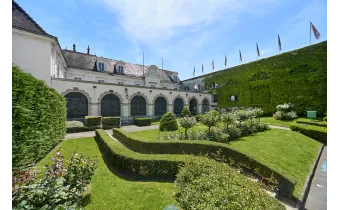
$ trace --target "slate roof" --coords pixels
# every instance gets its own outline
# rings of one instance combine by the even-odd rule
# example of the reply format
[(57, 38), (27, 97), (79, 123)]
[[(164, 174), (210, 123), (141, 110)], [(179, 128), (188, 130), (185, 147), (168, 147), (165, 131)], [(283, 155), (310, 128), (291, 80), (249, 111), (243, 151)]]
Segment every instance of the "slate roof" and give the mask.
[[(62, 50), (66, 60), (68, 67), (81, 70), (93, 71), (97, 71), (97, 66), (96, 62), (103, 62), (105, 67), (104, 68), (104, 72), (110, 74), (120, 74), (116, 70), (116, 66), (117, 62), (121, 62), (121, 61), (100, 57), (95, 55), (78, 52), (73, 51), (64, 49), (66, 50)], [(143, 77), (143, 65), (135, 64), (124, 62), (123, 68), (125, 72), (122, 75), (138, 77)], [(161, 81), (168, 82), (175, 82), (171, 78), (171, 76), (178, 73), (172, 71), (166, 70), (158, 70), (158, 72), (162, 77)], [(148, 71), (148, 66), (144, 66), (144, 73), (146, 74)]]

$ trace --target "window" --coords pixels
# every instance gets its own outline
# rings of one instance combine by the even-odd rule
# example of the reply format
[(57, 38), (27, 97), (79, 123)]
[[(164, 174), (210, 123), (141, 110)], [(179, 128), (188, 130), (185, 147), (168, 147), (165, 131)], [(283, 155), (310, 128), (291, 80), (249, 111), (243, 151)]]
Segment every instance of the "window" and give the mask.
[(82, 80), (82, 78), (78, 77), (74, 77), (74, 80)]
[(184, 105), (183, 100), (180, 98), (176, 98), (174, 102), (174, 112), (176, 115), (180, 115), (183, 109)]
[(145, 116), (146, 114), (146, 101), (143, 96), (135, 96), (131, 101), (131, 116)]
[(178, 80), (177, 76), (174, 76), (174, 81), (177, 82), (177, 78)]
[(101, 101), (101, 116), (120, 116), (121, 114), (121, 104), (120, 100), (116, 95), (112, 94), (108, 94), (103, 97)]
[(104, 82), (104, 80), (98, 80), (98, 82)]
[(190, 89), (188, 88), (190, 87), (186, 86), (185, 85), (184, 90), (188, 90), (187, 91)]
[(151, 87), (155, 88), (155, 85), (151, 85)]
[(117, 83), (123, 85), (123, 82), (119, 82)]
[(135, 86), (140, 86), (140, 84), (135, 84)]
[(219, 95), (215, 94), (213, 96), (213, 102), (218, 102), (218, 96)]
[(163, 89), (167, 89), (167, 87), (163, 87)]
[(86, 118), (84, 117), (88, 115), (88, 101), (85, 95), (81, 93), (77, 92), (73, 92), (66, 94), (65, 97), (67, 100), (67, 106), (66, 104), (67, 110), (67, 117), (68, 119), (73, 118)]
[(118, 73), (122, 74), (123, 72), (123, 66), (118, 66), (118, 68), (117, 73)]
[(158, 97), (155, 101), (155, 115), (158, 116), (162, 116), (166, 113), (167, 109), (167, 103), (164, 97)]
[(98, 66), (99, 64), (99, 69), (100, 71), (104, 71), (104, 63), (100, 62), (99, 62)]

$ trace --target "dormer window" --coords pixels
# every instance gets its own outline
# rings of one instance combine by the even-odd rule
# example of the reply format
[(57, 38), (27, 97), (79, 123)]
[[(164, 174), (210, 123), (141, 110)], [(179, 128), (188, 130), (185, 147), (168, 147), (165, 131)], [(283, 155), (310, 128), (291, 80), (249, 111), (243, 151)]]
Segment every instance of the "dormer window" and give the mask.
[(122, 74), (123, 74), (124, 71), (123, 66), (118, 66), (117, 73)]
[(104, 63), (100, 62), (98, 63), (99, 71), (104, 71)]
[(175, 74), (174, 78), (174, 82), (177, 82), (178, 78)]

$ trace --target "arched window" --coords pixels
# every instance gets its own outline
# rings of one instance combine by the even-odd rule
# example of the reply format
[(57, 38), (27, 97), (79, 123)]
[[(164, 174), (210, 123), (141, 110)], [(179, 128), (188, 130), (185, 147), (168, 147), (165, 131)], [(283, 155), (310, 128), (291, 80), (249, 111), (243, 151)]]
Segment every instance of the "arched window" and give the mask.
[(189, 87), (188, 86), (184, 86), (184, 90), (187, 91), (189, 91)]
[(131, 116), (145, 116), (146, 114), (146, 101), (144, 97), (142, 96), (134, 96), (132, 100), (131, 101)]
[(113, 94), (108, 94), (104, 96), (101, 101), (101, 116), (105, 117), (106, 116), (120, 116), (121, 114), (121, 103), (119, 97)]
[(158, 97), (155, 101), (154, 107), (155, 109), (155, 116), (160, 116), (164, 115), (167, 111), (167, 103), (164, 97)]
[(189, 105), (189, 109), (192, 115), (196, 115), (197, 113), (197, 100), (193, 98), (193, 99), (190, 100)]
[(208, 112), (209, 110), (209, 103), (208, 99), (204, 99), (202, 102), (202, 113)]
[(73, 92), (66, 94), (65, 97), (67, 100), (67, 117), (68, 119), (73, 118), (86, 118), (84, 117), (88, 115), (88, 101), (85, 95), (81, 93), (77, 92)]
[(177, 115), (181, 114), (182, 110), (183, 110), (184, 106), (183, 100), (180, 98), (176, 98), (174, 102), (174, 113)]

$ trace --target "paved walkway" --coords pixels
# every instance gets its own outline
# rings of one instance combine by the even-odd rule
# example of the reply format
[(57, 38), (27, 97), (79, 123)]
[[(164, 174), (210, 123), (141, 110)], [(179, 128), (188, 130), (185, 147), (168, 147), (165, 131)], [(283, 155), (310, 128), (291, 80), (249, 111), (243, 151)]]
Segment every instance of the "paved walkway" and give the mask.
[(143, 126), (140, 127), (135, 125), (129, 125), (127, 126), (123, 126), (120, 128), (128, 132), (134, 132), (146, 130), (158, 129), (159, 127), (159, 125)]
[(305, 207), (305, 209), (310, 210), (323, 210), (327, 209), (327, 146), (325, 146), (322, 153), (315, 172), (311, 185), (306, 202)]
[[(88, 131), (88, 132), (72, 133), (66, 134), (65, 138), (64, 139), (64, 140), (69, 139), (78, 138), (91, 137), (95, 136), (95, 131)], [(107, 129), (109, 130), (104, 130), (110, 135), (112, 135), (112, 129)]]
[(273, 125), (269, 125), (270, 128), (278, 129), (289, 130), (291, 129), (287, 127), (277, 126)]

